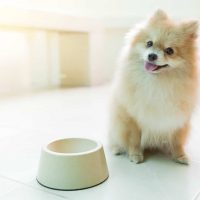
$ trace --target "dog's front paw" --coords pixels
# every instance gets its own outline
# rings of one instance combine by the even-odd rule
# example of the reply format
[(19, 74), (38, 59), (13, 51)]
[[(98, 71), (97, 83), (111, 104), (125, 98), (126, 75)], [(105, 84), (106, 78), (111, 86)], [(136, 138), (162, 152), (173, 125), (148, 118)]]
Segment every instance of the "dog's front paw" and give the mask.
[(182, 164), (188, 165), (189, 163), (188, 159), (186, 155), (182, 155), (182, 156), (177, 157), (173, 160), (175, 160), (175, 162)]
[(130, 154), (129, 157), (130, 161), (135, 163), (138, 164), (143, 162), (144, 158), (145, 157), (141, 154)]

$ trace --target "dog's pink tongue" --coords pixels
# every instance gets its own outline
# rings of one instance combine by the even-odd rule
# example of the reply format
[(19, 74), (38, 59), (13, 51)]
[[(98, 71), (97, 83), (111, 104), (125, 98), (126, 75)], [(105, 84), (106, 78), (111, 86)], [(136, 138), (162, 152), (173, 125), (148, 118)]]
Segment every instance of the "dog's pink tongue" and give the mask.
[(146, 62), (145, 65), (145, 69), (148, 71), (154, 71), (157, 67), (157, 65), (150, 63)]

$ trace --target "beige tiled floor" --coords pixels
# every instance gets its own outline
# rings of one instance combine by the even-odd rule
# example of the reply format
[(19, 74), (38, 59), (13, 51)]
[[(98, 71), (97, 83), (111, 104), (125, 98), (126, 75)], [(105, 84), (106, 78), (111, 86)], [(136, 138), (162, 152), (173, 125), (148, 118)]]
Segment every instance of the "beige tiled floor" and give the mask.
[[(132, 163), (124, 156), (115, 157), (111, 155), (108, 149), (106, 134), (107, 132), (107, 126), (109, 87), (99, 87), (95, 88), (86, 88), (49, 91), (32, 95), (0, 100), (0, 200), (49, 200), (53, 199), (88, 200), (146, 200), (192, 200), (194, 196), (200, 189), (200, 129), (199, 125), (200, 117), (200, 110), (198, 105), (192, 123), (191, 137), (186, 147), (188, 153), (191, 160), (190, 166), (185, 166), (175, 163), (165, 156), (159, 153), (148, 155), (144, 163), (139, 165)], [(102, 184), (93, 188), (77, 191), (57, 191), (48, 189), (41, 186), (36, 182), (36, 176), (41, 147), (50, 140), (62, 137), (75, 137), (87, 137), (99, 140), (103, 143), (109, 168), (110, 175), (108, 180)]]

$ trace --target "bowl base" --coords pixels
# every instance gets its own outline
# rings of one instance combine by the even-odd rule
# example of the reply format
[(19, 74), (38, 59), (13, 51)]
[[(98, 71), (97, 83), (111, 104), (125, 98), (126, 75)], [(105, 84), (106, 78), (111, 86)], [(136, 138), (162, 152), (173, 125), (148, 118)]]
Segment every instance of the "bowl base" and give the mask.
[(49, 187), (43, 184), (36, 178), (36, 180), (40, 185), (49, 189), (57, 190), (62, 191), (71, 191), (82, 190), (91, 188), (99, 185), (105, 182), (109, 177), (109, 176), (104, 179), (104, 180), (97, 184), (93, 185), (89, 187), (80, 188), (74, 189), (62, 189)]

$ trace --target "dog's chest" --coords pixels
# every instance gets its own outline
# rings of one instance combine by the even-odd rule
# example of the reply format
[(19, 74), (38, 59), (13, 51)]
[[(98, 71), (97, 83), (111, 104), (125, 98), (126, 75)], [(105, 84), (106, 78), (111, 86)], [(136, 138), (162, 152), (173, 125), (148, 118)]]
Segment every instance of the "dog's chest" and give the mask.
[(141, 127), (154, 131), (162, 132), (165, 131), (169, 131), (172, 129), (176, 129), (182, 126), (185, 122), (187, 118), (187, 114), (185, 112), (184, 107), (180, 107), (185, 103), (182, 93), (184, 91), (177, 91), (173, 88), (156, 85), (157, 86), (145, 87), (141, 87), (134, 91), (130, 96), (128, 106), (127, 108), (130, 114), (137, 120)]

